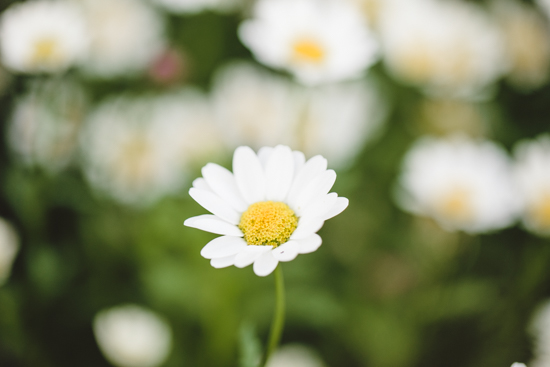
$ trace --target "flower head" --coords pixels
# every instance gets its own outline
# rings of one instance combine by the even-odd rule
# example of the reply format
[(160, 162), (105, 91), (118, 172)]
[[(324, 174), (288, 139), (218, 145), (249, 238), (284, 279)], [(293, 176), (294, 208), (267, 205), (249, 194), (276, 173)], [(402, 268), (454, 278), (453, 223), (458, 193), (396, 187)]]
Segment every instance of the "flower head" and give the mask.
[(93, 328), (98, 345), (105, 356), (114, 366), (123, 367), (155, 367), (162, 364), (170, 352), (172, 340), (172, 333), (166, 321), (155, 313), (138, 305), (129, 304), (102, 310), (94, 317)]
[(397, 197), (399, 204), (405, 209), (416, 214), (432, 217), (443, 227), (449, 230), (460, 230), (470, 233), (480, 233), (503, 228), (512, 224), (516, 218), (519, 207), (519, 199), (513, 188), (509, 160), (505, 152), (494, 143), (487, 141), (473, 141), (463, 136), (455, 136), (449, 139), (424, 138), (417, 142), (406, 155), (400, 180), (400, 185)]
[(186, 219), (184, 225), (223, 235), (208, 243), (201, 251), (202, 256), (211, 260), (211, 264), (215, 269), (234, 265), (241, 268), (253, 264), (254, 272), (260, 276), (268, 276), (277, 266), (279, 261), (292, 261), (297, 255), (313, 252), (321, 245), (321, 238), (316, 233), (326, 220), (342, 212), (348, 205), (348, 199), (329, 192), (337, 177), (333, 170), (327, 170), (327, 160), (320, 156), (315, 156), (306, 162), (303, 153), (291, 150), (288, 146), (279, 145), (273, 148), (267, 147), (261, 148), (257, 154), (249, 147), (242, 146), (236, 149), (233, 159), (233, 173), (216, 164), (208, 163), (202, 170), (203, 177), (195, 180), (189, 192), (193, 199), (212, 213)]
[(522, 200), (523, 208), (523, 223), (526, 228), (531, 231), (542, 236), (550, 236), (550, 135), (546, 134), (540, 136), (538, 139), (530, 141), (522, 141), (517, 145), (515, 150), (516, 162), (514, 172), (519, 194)]
[(27, 73), (53, 73), (62, 72), (74, 64), (82, 60), (86, 53), (88, 44), (88, 38), (86, 26), (82, 15), (74, 5), (66, 1), (52, 1), (43, 0), (37, 1), (18, 3), (11, 6), (3, 13), (0, 22), (0, 40), (2, 60), (5, 66), (15, 71)]
[(378, 45), (357, 9), (348, 3), (336, 0), (319, 1), (313, 0), (260, 0), (256, 5), (253, 19), (245, 21), (239, 28), (239, 35), (243, 43), (250, 48), (257, 59), (268, 66), (288, 70), (302, 83), (311, 85), (358, 77), (377, 60)]

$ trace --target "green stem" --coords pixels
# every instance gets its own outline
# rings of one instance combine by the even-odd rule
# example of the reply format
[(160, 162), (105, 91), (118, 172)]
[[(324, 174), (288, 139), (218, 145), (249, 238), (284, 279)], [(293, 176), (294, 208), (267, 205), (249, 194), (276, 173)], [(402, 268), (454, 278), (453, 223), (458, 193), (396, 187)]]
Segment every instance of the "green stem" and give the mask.
[(260, 367), (265, 367), (270, 357), (278, 346), (280, 341), (284, 324), (285, 312), (285, 297), (284, 282), (281, 267), (279, 264), (274, 272), (275, 280), (276, 304), (268, 342), (266, 351), (264, 354)]

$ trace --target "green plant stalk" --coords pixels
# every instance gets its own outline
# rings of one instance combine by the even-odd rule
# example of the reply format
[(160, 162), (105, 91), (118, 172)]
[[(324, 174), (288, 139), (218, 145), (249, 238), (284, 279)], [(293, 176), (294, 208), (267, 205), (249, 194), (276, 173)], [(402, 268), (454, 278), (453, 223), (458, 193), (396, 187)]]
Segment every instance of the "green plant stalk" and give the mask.
[(263, 356), (261, 363), (259, 367), (265, 367), (270, 357), (278, 346), (280, 341), (284, 324), (285, 312), (285, 298), (284, 281), (281, 267), (279, 264), (274, 272), (275, 280), (275, 285), (276, 299), (275, 310), (271, 326), (271, 328), (266, 350)]

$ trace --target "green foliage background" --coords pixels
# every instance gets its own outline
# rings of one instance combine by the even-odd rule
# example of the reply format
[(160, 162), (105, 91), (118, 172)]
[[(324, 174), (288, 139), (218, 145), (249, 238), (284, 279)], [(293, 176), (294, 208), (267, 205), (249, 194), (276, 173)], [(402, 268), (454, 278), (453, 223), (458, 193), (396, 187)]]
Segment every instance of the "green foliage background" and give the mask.
[[(550, 241), (529, 234), (518, 226), (489, 235), (473, 236), (442, 231), (433, 221), (408, 215), (397, 208), (391, 195), (402, 157), (413, 141), (425, 132), (417, 116), (422, 96), (414, 89), (404, 87), (387, 76), (380, 62), (371, 71), (379, 76), (394, 105), (382, 137), (364, 149), (352, 167), (339, 173), (334, 190), (351, 201), (347, 211), (326, 223), (320, 232), (324, 244), (318, 251), (282, 265), (287, 289), (287, 319), (282, 343), (302, 343), (316, 348), (328, 366), (365, 367), (506, 367), (515, 361), (529, 361), (533, 353), (527, 327), (535, 306), (550, 296)], [(266, 338), (274, 303), (273, 276), (258, 278), (250, 268), (213, 269), (198, 251), (215, 236), (182, 226), (184, 219), (206, 212), (183, 191), (177, 197), (167, 197), (147, 210), (132, 209), (95, 196), (75, 166), (57, 175), (18, 165), (6, 146), (3, 127), (0, 151), (0, 216), (13, 222), (21, 238), (21, 247), (8, 282), (0, 290), (0, 367), (42, 366), (47, 367), (108, 366), (95, 342), (90, 323), (96, 313), (103, 308), (129, 302), (145, 305), (169, 318), (174, 334), (173, 350), (165, 366), (220, 367), (238, 366), (239, 338), (243, 325), (252, 325), (262, 340)], [(217, 67), (234, 58), (253, 59), (235, 35), (240, 16), (206, 13), (193, 16), (169, 16), (169, 37), (189, 55), (190, 71), (186, 82), (208, 91), (211, 75)], [(532, 138), (549, 129), (550, 85), (528, 93), (519, 93), (503, 82), (493, 104), (499, 111), (492, 138), (510, 148), (522, 138)], [(136, 92), (160, 89), (145, 78), (107, 82), (84, 81), (95, 101), (129, 90)], [(17, 76), (0, 100), (0, 123), (5, 127), (15, 100), (33, 77)], [(229, 155), (221, 164), (231, 168)], [(201, 175), (197, 166), (194, 177)]]

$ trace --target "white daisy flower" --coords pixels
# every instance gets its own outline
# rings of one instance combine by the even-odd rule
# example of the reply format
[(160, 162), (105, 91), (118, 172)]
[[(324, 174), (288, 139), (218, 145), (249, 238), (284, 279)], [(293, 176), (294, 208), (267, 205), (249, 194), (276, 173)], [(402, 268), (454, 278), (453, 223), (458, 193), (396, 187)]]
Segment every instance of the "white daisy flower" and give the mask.
[(303, 91), (304, 105), (296, 124), (296, 144), (307, 155), (317, 152), (330, 160), (333, 167), (346, 168), (353, 163), (354, 159), (367, 143), (379, 136), (389, 109), (387, 101), (380, 92), (379, 85), (375, 80), (369, 78), (365, 80), (333, 84)]
[(56, 73), (64, 71), (82, 59), (86, 54), (89, 41), (85, 22), (78, 8), (66, 1), (57, 1), (41, 0), (39, 1), (30, 1), (14, 4), (2, 13), (0, 21), (0, 53), (3, 64), (8, 68), (14, 71), (26, 73)]
[(129, 304), (102, 310), (96, 315), (93, 321), (93, 329), (96, 340), (103, 354), (115, 367), (152, 367), (161, 366), (170, 353), (172, 341), (172, 335), (170, 327), (164, 319), (155, 313), (138, 305)]
[[(224, 136), (229, 146), (234, 148), (240, 145), (248, 145), (255, 149), (279, 143), (297, 147), (307, 155), (317, 152), (330, 160), (335, 167), (344, 167), (350, 164), (366, 143), (377, 136), (388, 110), (388, 105), (379, 91), (378, 85), (371, 77), (365, 80), (332, 84), (311, 88), (300, 86), (284, 78), (245, 62), (236, 62), (226, 66), (215, 75), (213, 86), (213, 106), (217, 123), (224, 132)], [(334, 129), (336, 121), (340, 129)]]
[(180, 135), (182, 121), (173, 119), (162, 119), (154, 118), (157, 106), (157, 100), (146, 97), (122, 97), (109, 99), (100, 104), (88, 117), (81, 136), (81, 148), (83, 159), (83, 167), (86, 177), (93, 187), (126, 204), (142, 206), (151, 204), (165, 195), (177, 192), (184, 182), (184, 175), (182, 171), (181, 146), (187, 137)]
[(4, 284), (10, 274), (12, 265), (16, 255), (19, 249), (19, 239), (16, 233), (14, 228), (8, 222), (1, 218), (0, 219), (0, 285)]
[(534, 357), (528, 366), (533, 367), (545, 367), (550, 365), (550, 301), (544, 301), (535, 311), (529, 326), (529, 331), (533, 338), (533, 351)]
[(377, 43), (358, 10), (349, 3), (337, 0), (261, 0), (256, 3), (253, 18), (242, 23), (238, 30), (241, 41), (250, 48), (257, 59), (268, 66), (289, 71), (302, 83), (311, 85), (359, 77), (376, 61), (378, 48)]
[(9, 121), (7, 136), (12, 149), (17, 156), (25, 165), (40, 166), (51, 173), (55, 173), (66, 167), (72, 160), (78, 143), (78, 135), (85, 116), (87, 105), (87, 95), (81, 86), (69, 80), (50, 80), (46, 81), (37, 81), (31, 84), (30, 91), (16, 101), (12, 115)]
[(482, 233), (507, 227), (513, 223), (519, 209), (519, 199), (513, 187), (509, 161), (505, 151), (494, 143), (487, 141), (472, 141), (461, 135), (446, 139), (423, 138), (414, 145), (405, 156), (397, 194), (397, 201), (404, 209), (415, 214), (431, 217), (447, 230), (460, 230), (470, 233)]
[(493, 10), (502, 29), (506, 43), (506, 49), (512, 63), (512, 67), (507, 77), (514, 86), (521, 89), (533, 89), (548, 82), (550, 58), (550, 32), (547, 22), (542, 15), (531, 6), (515, 0), (496, 0), (492, 2)]
[(221, 11), (223, 12), (236, 9), (242, 2), (242, 0), (151, 0), (152, 2), (157, 4), (170, 12), (180, 14), (195, 14), (207, 10)]
[(213, 80), (212, 95), (212, 101), (215, 117), (219, 126), (224, 132), (224, 137), (232, 149), (240, 145), (248, 145), (255, 149), (265, 146), (272, 146), (278, 143), (293, 145), (293, 135), (288, 132), (293, 131), (302, 108), (301, 98), (295, 85), (284, 78), (263, 70), (259, 67), (247, 62), (232, 62), (216, 72)]
[(324, 367), (326, 366), (316, 351), (306, 346), (298, 344), (289, 344), (278, 348), (269, 360), (266, 367)]
[(427, 93), (449, 97), (472, 98), (476, 97), (507, 71), (509, 64), (504, 47), (504, 42), (499, 29), (483, 10), (474, 4), (461, 1), (415, 0), (392, 0), (383, 8), (379, 27), (384, 56), (384, 62), (390, 73), (405, 83), (422, 87)]
[(523, 363), (519, 363), (515, 362), (517, 363), (513, 363), (511, 367), (525, 367), (527, 366)]
[(544, 236), (550, 236), (550, 135), (545, 134), (535, 140), (529, 141), (523, 141), (517, 144), (515, 151), (516, 162), (514, 171), (519, 193), (523, 203), (523, 225), (529, 230), (537, 234)]
[(165, 49), (164, 26), (164, 21), (161, 15), (150, 5), (143, 0), (79, 0), (78, 2), (83, 7), (91, 34), (90, 51), (82, 70), (90, 76), (106, 78), (134, 74), (146, 70), (155, 57)]
[(303, 153), (295, 151), (286, 146), (279, 145), (274, 148), (268, 147), (261, 148), (257, 155), (251, 148), (243, 146), (236, 148), (233, 159), (233, 173), (218, 165), (209, 163), (202, 170), (203, 177), (195, 180), (189, 192), (191, 197), (211, 213), (187, 219), (183, 225), (222, 235), (208, 243), (201, 251), (202, 256), (211, 260), (211, 265), (217, 269), (233, 265), (242, 268), (254, 263), (253, 269), (257, 276), (267, 276), (275, 269), (280, 261), (291, 261), (299, 254), (309, 253), (318, 249), (321, 244), (321, 237), (316, 234), (326, 220), (342, 212), (348, 205), (348, 199), (329, 192), (337, 177), (333, 170), (327, 170), (327, 161), (321, 156), (315, 156), (306, 162)]

